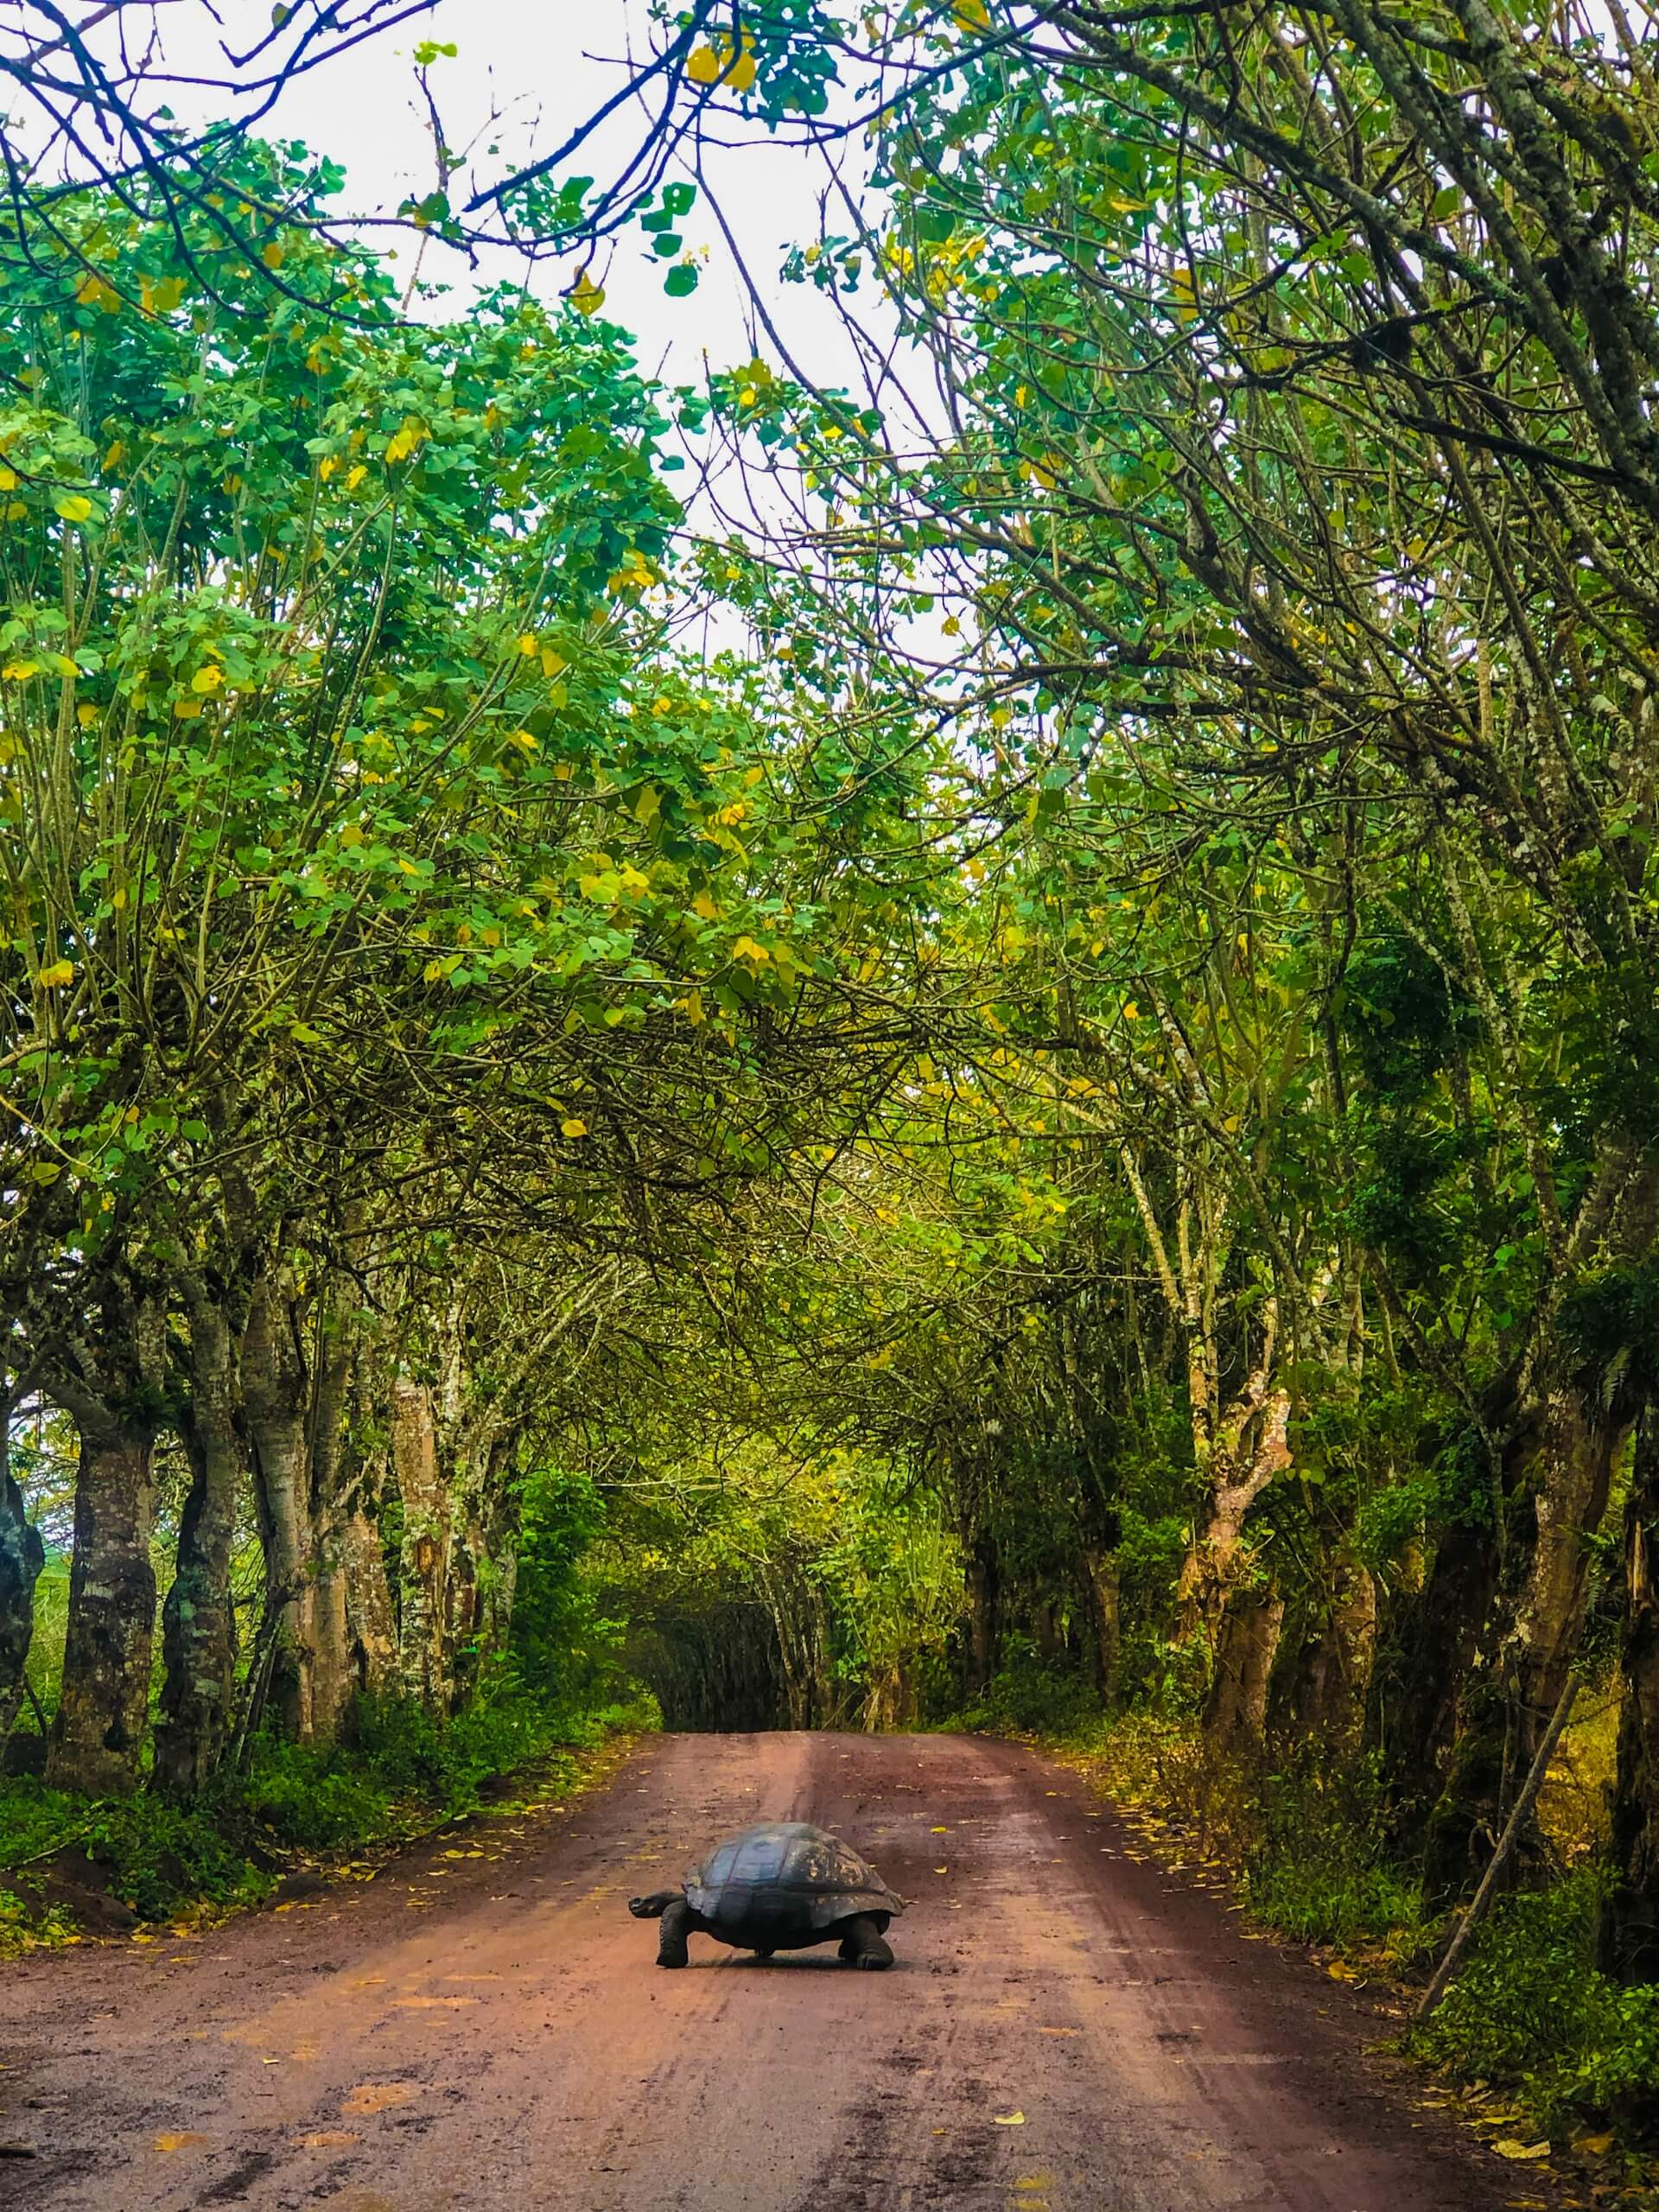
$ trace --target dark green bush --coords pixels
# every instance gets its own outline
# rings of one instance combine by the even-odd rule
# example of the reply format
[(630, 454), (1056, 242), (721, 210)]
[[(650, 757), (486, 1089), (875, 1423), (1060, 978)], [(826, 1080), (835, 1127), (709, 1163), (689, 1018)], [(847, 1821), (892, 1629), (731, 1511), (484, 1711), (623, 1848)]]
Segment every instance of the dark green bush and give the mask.
[(1484, 2080), (1517, 2092), (1537, 2126), (1547, 2133), (1577, 2117), (1639, 2117), (1659, 2103), (1659, 1984), (1623, 1987), (1599, 1973), (1595, 1964), (1595, 1936), (1601, 1880), (1593, 1869), (1581, 1869), (1544, 1891), (1501, 1900), (1478, 1937), (1477, 1947), (1429, 2022), (1414, 2034), (1418, 2049), (1461, 2081)]

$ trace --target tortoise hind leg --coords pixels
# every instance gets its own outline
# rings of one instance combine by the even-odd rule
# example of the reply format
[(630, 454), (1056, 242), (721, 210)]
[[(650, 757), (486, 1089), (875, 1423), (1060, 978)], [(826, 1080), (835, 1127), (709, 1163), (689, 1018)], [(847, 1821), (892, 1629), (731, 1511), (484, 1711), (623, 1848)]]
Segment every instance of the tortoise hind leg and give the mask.
[(677, 1897), (664, 1909), (661, 1916), (657, 1963), (661, 1967), (681, 1968), (689, 1964), (688, 1936), (695, 1924), (695, 1916), (688, 1902), (682, 1897)]
[(838, 1957), (863, 1969), (873, 1970), (885, 1969), (893, 1964), (893, 1954), (873, 1917), (861, 1914), (843, 1923), (843, 1935), (838, 1948)]

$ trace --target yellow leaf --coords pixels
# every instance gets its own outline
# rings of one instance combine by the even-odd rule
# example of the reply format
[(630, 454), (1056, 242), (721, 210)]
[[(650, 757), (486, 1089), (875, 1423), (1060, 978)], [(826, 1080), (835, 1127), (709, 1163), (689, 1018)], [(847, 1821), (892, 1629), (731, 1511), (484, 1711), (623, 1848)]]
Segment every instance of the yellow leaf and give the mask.
[(541, 648), (540, 661), (543, 675), (550, 680), (563, 672), (568, 664), (562, 656), (550, 646)]
[(1017, 2109), (1006, 2114), (995, 2114), (992, 2116), (994, 2124), (1007, 2126), (1022, 2126), (1027, 2123), (1023, 2112)]
[[(937, 1826), (931, 1828), (931, 1833), (942, 1834), (949, 1833), (948, 1826)], [(928, 1073), (931, 1074), (931, 1067)]]
[(200, 716), (203, 711), (201, 697), (192, 695), (182, 697), (175, 703), (172, 712), (175, 719), (195, 719)]
[(198, 671), (192, 680), (193, 691), (200, 694), (210, 694), (222, 687), (224, 681), (223, 670), (210, 664)]
[(39, 673), (39, 664), (31, 660), (9, 662), (0, 671), (0, 676), (3, 680), (16, 682), (27, 680)]
[(1572, 2147), (1580, 2153), (1594, 2158), (1605, 2157), (1612, 2148), (1616, 2139), (1610, 2133), (1581, 2136), (1574, 2140)]
[(936, 1866), (933, 1870), (936, 1875), (944, 1875), (948, 1873), (948, 1866)]
[(701, 85), (712, 86), (718, 82), (721, 73), (721, 60), (711, 46), (705, 43), (694, 50), (686, 65), (686, 73), (690, 81)]
[(539, 639), (532, 633), (527, 633), (518, 637), (518, 648), (520, 654), (527, 658), (534, 658), (540, 650)]
[(991, 29), (991, 20), (985, 0), (957, 0), (952, 12), (955, 22), (963, 31), (984, 33)]
[(182, 2132), (156, 2133), (154, 2141), (156, 2151), (169, 2153), (183, 2149), (200, 2146), (207, 2144), (210, 2139), (204, 2134), (186, 2131)]
[(568, 296), (572, 305), (582, 315), (589, 316), (596, 313), (604, 302), (606, 295), (603, 288), (594, 284), (584, 268)]
[(573, 1141), (584, 1137), (588, 1133), (587, 1124), (578, 1118), (569, 1117), (561, 1122), (561, 1133), (566, 1139)]
[(342, 846), (349, 849), (360, 846), (365, 842), (365, 834), (361, 826), (356, 823), (347, 823), (343, 825), (339, 833), (339, 841)]
[(141, 305), (146, 314), (166, 314), (174, 311), (180, 305), (184, 291), (184, 280), (175, 277), (164, 279), (157, 283), (146, 276), (141, 280)]
[(124, 911), (129, 903), (129, 893), (124, 886), (115, 890), (111, 896), (111, 903), (113, 909), (118, 912)]
[(16, 488), (19, 480), (15, 472), (8, 467), (0, 464), (0, 490), (9, 491)]
[(420, 2092), (414, 2084), (400, 2082), (365, 2083), (354, 2088), (341, 2103), (342, 2113), (356, 2115), (371, 2114), (410, 2102)]
[(736, 59), (727, 70), (722, 81), (734, 92), (742, 93), (752, 88), (756, 79), (757, 67), (752, 55), (746, 53)]
[(74, 981), (75, 971), (73, 963), (67, 960), (60, 960), (40, 969), (37, 980), (42, 987), (51, 988), (70, 984)]
[(1122, 1010), (1124, 1020), (1134, 1020), (1139, 1018), (1138, 1004), (1132, 1001), (1125, 1003)]
[(698, 893), (692, 903), (692, 910), (700, 918), (709, 921), (719, 919), (721, 910), (717, 903), (706, 889)]
[(280, 269), (284, 258), (284, 250), (281, 245), (273, 241), (263, 247), (261, 257), (265, 266), (274, 271)]
[(346, 480), (346, 488), (349, 493), (354, 491), (368, 474), (366, 466), (359, 463), (353, 467), (348, 472)]
[(54, 502), (54, 512), (64, 520), (76, 524), (83, 523), (90, 518), (92, 512), (92, 502), (82, 494), (60, 495)]
[(124, 455), (125, 450), (124, 441), (117, 438), (108, 448), (100, 464), (104, 470), (112, 470), (119, 466)]
[(1547, 2139), (1528, 2145), (1515, 2139), (1506, 2138), (1496, 2141), (1491, 2147), (1497, 2155), (1512, 2161), (1536, 2161), (1548, 2158), (1552, 2146)]

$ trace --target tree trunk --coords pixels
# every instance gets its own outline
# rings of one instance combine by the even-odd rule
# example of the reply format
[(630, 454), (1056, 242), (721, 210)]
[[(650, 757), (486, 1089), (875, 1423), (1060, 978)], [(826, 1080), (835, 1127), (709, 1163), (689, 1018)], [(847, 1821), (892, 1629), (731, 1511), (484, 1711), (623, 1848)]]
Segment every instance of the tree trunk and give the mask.
[(1122, 1646), (1120, 1581), (1116, 1561), (1109, 1550), (1086, 1545), (1082, 1554), (1090, 1593), (1096, 1687), (1103, 1704), (1116, 1703), (1121, 1686)]
[(138, 1787), (148, 1720), (156, 1592), (150, 1549), (155, 1501), (152, 1434), (148, 1427), (82, 1421), (76, 1489), (73, 1552), (61, 1692), (48, 1750), (47, 1778), (49, 1787), (100, 1798), (130, 1794)]
[(1604, 1955), (1610, 1970), (1631, 1983), (1659, 1981), (1659, 1408), (1647, 1408), (1639, 1427), (1626, 1521), (1626, 1615), (1622, 1656), (1624, 1688), (1612, 1810), (1610, 1856), (1615, 1883), (1603, 1924)]
[(296, 1737), (301, 1731), (307, 1660), (303, 1642), (301, 1599), (310, 1566), (309, 1484), (306, 1363), (297, 1338), (295, 1314), (277, 1267), (263, 1269), (254, 1288), (242, 1350), (243, 1392), (253, 1466), (258, 1522), (264, 1555), (266, 1618), (276, 1620), (278, 1643), (266, 1708), (279, 1713), (287, 1733)]
[(355, 1688), (376, 1698), (388, 1693), (397, 1676), (398, 1656), (397, 1622), (378, 1527), (365, 1511), (357, 1509), (347, 1518), (340, 1534), (347, 1593), (347, 1612)]
[(1207, 1449), (1208, 1493), (1197, 1519), (1178, 1587), (1182, 1634), (1203, 1631), (1217, 1650), (1232, 1587), (1249, 1570), (1251, 1557), (1243, 1536), (1247, 1516), (1258, 1497), (1292, 1460), (1287, 1438), (1290, 1403), (1287, 1391), (1270, 1389), (1266, 1367), (1260, 1369), (1223, 1415), (1215, 1442)]
[(9, 1465), (10, 1408), (0, 1415), (0, 1745), (10, 1732), (25, 1694), (25, 1669), (33, 1632), (35, 1586), (44, 1564), (44, 1544), (39, 1532), (28, 1522), (22, 1491)]
[(160, 1789), (184, 1800), (196, 1796), (217, 1767), (231, 1719), (234, 1672), (233, 1619), (230, 1579), (237, 1503), (248, 1451), (238, 1421), (232, 1321), (223, 1304), (205, 1296), (192, 1302), (190, 1313), (190, 1404), (180, 1427), (193, 1473), (181, 1521), (175, 1575), (163, 1610), (164, 1680), (156, 1739), (155, 1780)]
[(969, 1690), (972, 1694), (982, 1694), (989, 1688), (995, 1671), (997, 1630), (998, 1594), (997, 1561), (993, 1541), (982, 1533), (976, 1536), (969, 1548), (965, 1566), (967, 1591), (969, 1603)]
[(1515, 1676), (1519, 1703), (1516, 1764), (1521, 1771), (1530, 1766), (1541, 1736), (1566, 1685), (1584, 1625), (1592, 1538), (1605, 1512), (1615, 1464), (1630, 1434), (1636, 1411), (1628, 1389), (1615, 1391), (1610, 1402), (1598, 1381), (1589, 1387), (1570, 1385), (1551, 1393), (1541, 1408), (1535, 1460), (1535, 1490), (1536, 1527), (1528, 1579), (1516, 1616)]
[(426, 1387), (400, 1376), (391, 1387), (391, 1459), (404, 1514), (400, 1563), (399, 1679), (404, 1692), (434, 1713), (442, 1713), (448, 1701), (443, 1647), (450, 1542), (448, 1498), (440, 1477), (431, 1393)]
[(1355, 1562), (1332, 1561), (1332, 1585), (1326, 1601), (1295, 1648), (1281, 1662), (1274, 1685), (1274, 1726), (1298, 1742), (1311, 1741), (1341, 1754), (1355, 1748), (1361, 1736), (1376, 1649), (1377, 1609), (1376, 1586), (1370, 1574)]
[(1235, 1590), (1221, 1618), (1215, 1649), (1214, 1670), (1204, 1717), (1204, 1732), (1210, 1747), (1224, 1757), (1251, 1758), (1260, 1750), (1265, 1733), (1268, 1687), (1285, 1610), (1283, 1601), (1272, 1591)]
[(1443, 1534), (1421, 1592), (1395, 1612), (1378, 1656), (1371, 1700), (1371, 1738), (1381, 1753), (1393, 1803), (1392, 1827), (1402, 1844), (1414, 1849), (1422, 1843), (1434, 1807), (1443, 1796), (1465, 1685), (1474, 1657), (1488, 1635), (1497, 1592), (1496, 1545), (1491, 1527), (1465, 1516)]

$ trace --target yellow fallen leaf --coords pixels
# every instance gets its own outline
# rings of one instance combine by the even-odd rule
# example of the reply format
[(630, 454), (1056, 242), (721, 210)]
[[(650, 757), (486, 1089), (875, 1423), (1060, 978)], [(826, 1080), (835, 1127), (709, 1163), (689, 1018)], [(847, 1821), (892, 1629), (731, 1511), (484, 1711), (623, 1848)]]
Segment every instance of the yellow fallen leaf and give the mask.
[(415, 2086), (404, 2082), (365, 2083), (354, 2088), (342, 2102), (342, 2113), (356, 2115), (374, 2113), (410, 2102), (417, 2093)]
[(360, 2139), (353, 2134), (343, 2131), (331, 2130), (313, 2133), (298, 2139), (298, 2147), (311, 2149), (340, 2148), (354, 2145)]
[(1581, 2136), (1574, 2140), (1572, 2147), (1581, 2154), (1597, 2158), (1604, 2157), (1612, 2149), (1615, 2139), (1610, 2133), (1602, 2134)]
[(159, 2152), (169, 2153), (183, 2149), (202, 2145), (210, 2140), (206, 2135), (192, 2132), (159, 2133), (154, 2139), (154, 2146)]
[(584, 1137), (588, 1134), (586, 1123), (578, 1118), (571, 1117), (561, 1122), (561, 1133), (565, 1138), (573, 1141)]
[(1514, 2139), (1501, 2139), (1491, 2145), (1497, 2155), (1512, 2161), (1529, 2161), (1548, 2158), (1552, 2146), (1547, 2140), (1527, 2145)]
[(948, 1827), (944, 1826), (936, 1826), (931, 1829), (930, 1833), (944, 1834), (949, 1832)]
[(933, 1870), (937, 1875), (944, 1875), (948, 1873), (948, 1866), (936, 1866)]
[(1027, 2123), (1023, 2111), (1016, 2110), (1006, 2114), (993, 2114), (993, 2124), (1007, 2126), (1021, 2126)]

